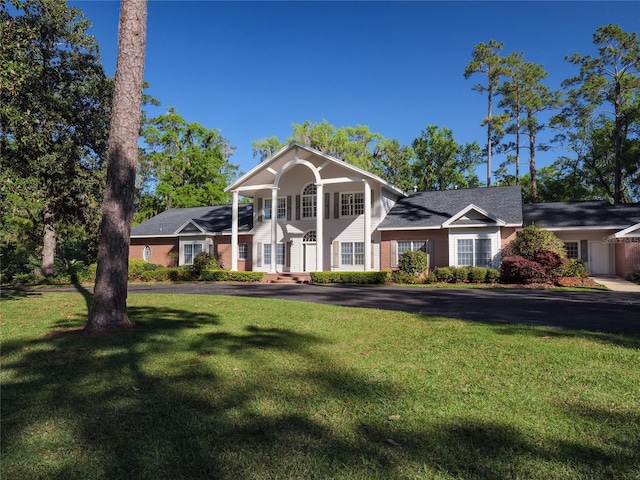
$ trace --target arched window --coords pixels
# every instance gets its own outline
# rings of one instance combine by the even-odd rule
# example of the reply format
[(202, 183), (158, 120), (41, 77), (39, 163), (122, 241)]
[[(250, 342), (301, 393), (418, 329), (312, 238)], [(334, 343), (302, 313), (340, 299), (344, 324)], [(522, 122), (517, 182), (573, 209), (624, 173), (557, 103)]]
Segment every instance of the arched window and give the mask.
[(311, 231), (306, 232), (304, 236), (303, 237), (303, 242), (305, 243), (316, 242), (316, 232), (315, 230), (311, 230)]
[(316, 184), (309, 184), (304, 188), (302, 196), (302, 218), (311, 218), (316, 217)]
[(151, 249), (149, 245), (145, 245), (144, 249), (143, 250), (143, 259), (145, 262), (149, 262), (151, 257)]

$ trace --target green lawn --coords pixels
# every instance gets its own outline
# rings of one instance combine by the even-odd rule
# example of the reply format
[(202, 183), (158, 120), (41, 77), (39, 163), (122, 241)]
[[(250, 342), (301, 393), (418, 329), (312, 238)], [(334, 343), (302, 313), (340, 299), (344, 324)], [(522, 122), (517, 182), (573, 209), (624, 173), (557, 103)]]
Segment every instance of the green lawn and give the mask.
[(74, 332), (86, 322), (87, 295), (44, 291), (4, 298), (0, 310), (2, 338), (2, 479), (396, 479), (505, 478), (540, 479), (640, 479), (640, 337), (515, 326), (500, 326), (378, 310), (346, 308), (297, 302), (234, 297), (131, 294), (128, 307), (135, 327), (131, 332), (91, 337)]

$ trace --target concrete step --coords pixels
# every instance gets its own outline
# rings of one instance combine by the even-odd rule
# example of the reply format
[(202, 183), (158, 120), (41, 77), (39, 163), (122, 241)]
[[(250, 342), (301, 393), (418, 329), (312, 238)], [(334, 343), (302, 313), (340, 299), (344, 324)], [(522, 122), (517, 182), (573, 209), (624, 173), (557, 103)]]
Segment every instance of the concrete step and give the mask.
[(290, 273), (282, 272), (284, 273), (273, 274), (269, 274), (265, 275), (265, 281), (269, 283), (286, 284), (297, 284), (310, 283), (311, 277), (308, 273)]

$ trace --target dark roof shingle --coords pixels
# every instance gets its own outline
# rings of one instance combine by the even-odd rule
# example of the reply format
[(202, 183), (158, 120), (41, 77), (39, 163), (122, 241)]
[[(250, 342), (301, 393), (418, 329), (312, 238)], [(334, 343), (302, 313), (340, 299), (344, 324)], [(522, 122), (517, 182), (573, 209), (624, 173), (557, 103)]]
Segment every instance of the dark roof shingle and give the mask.
[(624, 228), (640, 222), (640, 204), (629, 204), (613, 205), (606, 201), (578, 201), (574, 202), (559, 202), (528, 204), (523, 205), (524, 224), (528, 225), (535, 224), (541, 228), (597, 227), (606, 228)]
[[(173, 236), (177, 230), (191, 220), (195, 222), (208, 233), (231, 232), (232, 208), (229, 204), (222, 206), (217, 206), (182, 208), (169, 209), (140, 224), (132, 229), (131, 235), (135, 237), (152, 236)], [(247, 232), (253, 228), (253, 204), (240, 204), (239, 209), (239, 232)]]
[[(452, 190), (419, 192), (411, 194), (407, 197), (399, 200), (380, 225), (379, 229), (415, 228), (438, 227), (472, 204), (509, 225), (522, 225), (522, 198), (520, 186), (507, 186), (505, 187), (488, 187)], [(476, 224), (481, 222), (471, 222)]]

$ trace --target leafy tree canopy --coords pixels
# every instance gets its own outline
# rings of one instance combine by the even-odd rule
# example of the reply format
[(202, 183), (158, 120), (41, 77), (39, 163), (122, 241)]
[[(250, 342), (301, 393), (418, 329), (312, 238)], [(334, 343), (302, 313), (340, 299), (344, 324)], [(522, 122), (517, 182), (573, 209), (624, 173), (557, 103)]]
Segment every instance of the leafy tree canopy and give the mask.
[(143, 129), (142, 135), (146, 145), (140, 155), (139, 176), (138, 185), (141, 191), (138, 207), (138, 221), (142, 220), (170, 208), (190, 207), (225, 204), (230, 200), (223, 188), (236, 177), (238, 167), (228, 161), (234, 150), (216, 129), (208, 129), (195, 122), (188, 123), (172, 106), (167, 113), (148, 120)]

